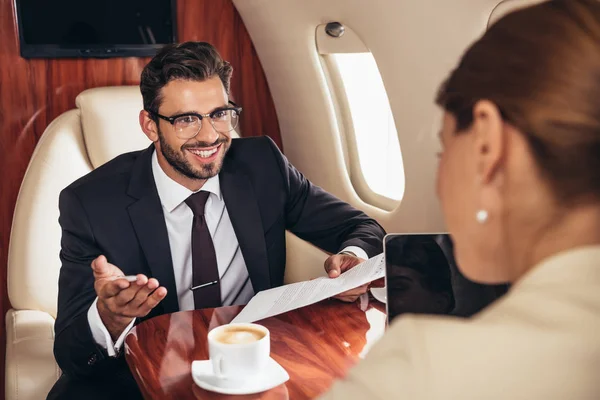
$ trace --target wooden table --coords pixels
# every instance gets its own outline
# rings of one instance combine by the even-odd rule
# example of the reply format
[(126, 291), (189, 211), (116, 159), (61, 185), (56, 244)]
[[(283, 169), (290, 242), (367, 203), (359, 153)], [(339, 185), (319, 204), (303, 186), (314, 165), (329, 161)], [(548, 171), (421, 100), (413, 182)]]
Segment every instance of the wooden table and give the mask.
[(358, 302), (349, 304), (334, 300), (327, 300), (317, 304), (257, 322), (269, 328), (271, 335), (271, 356), (286, 369), (290, 376), (288, 382), (264, 393), (245, 396), (226, 396), (206, 391), (196, 386), (191, 377), (191, 361), (208, 359), (207, 333), (215, 327), (229, 322), (241, 311), (242, 307), (230, 307), (182, 312), (156, 317), (137, 325), (127, 337), (125, 343), (126, 359), (145, 399), (312, 399), (326, 391), (336, 378), (343, 377), (349, 368), (357, 362), (383, 333), (385, 326), (385, 307), (373, 300), (361, 307)]

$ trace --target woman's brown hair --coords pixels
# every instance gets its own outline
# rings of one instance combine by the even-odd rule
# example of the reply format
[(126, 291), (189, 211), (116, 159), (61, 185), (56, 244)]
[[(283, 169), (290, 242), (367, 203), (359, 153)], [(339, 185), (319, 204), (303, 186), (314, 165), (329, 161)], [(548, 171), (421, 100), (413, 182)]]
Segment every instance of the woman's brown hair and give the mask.
[(464, 54), (458, 66), (440, 89), (436, 102), (457, 119), (458, 132), (464, 132), (473, 123), (473, 106), (480, 100), (488, 100), (496, 104), (505, 120), (524, 134), (541, 172), (549, 183), (559, 202), (565, 204), (583, 200), (600, 200), (600, 2), (596, 0), (554, 0), (516, 11), (500, 19)]

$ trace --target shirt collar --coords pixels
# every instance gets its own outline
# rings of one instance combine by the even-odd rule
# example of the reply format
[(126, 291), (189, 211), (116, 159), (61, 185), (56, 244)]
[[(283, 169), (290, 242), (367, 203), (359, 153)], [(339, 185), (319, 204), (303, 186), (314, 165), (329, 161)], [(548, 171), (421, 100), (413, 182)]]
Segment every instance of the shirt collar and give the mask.
[[(166, 174), (158, 162), (156, 150), (152, 153), (152, 170), (159, 197), (163, 207), (170, 213), (189, 197), (191, 194), (195, 193), (172, 179)], [(220, 200), (222, 199), (221, 195), (220, 184), (218, 175), (217, 175), (208, 179), (199, 191), (207, 191), (214, 195)]]

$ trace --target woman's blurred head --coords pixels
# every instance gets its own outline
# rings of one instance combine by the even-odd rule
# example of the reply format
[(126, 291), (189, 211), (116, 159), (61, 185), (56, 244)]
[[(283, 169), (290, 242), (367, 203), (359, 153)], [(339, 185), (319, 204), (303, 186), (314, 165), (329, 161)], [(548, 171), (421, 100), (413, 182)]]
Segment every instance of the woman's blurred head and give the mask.
[(441, 136), (443, 145), (438, 174), (438, 189), (448, 228), (455, 240), (457, 261), (464, 273), (473, 280), (489, 283), (517, 280), (531, 265), (556, 252), (581, 245), (598, 243), (600, 235), (600, 4), (597, 0), (555, 0), (517, 11), (502, 18), (469, 48), (438, 94), (437, 103), (446, 111)]

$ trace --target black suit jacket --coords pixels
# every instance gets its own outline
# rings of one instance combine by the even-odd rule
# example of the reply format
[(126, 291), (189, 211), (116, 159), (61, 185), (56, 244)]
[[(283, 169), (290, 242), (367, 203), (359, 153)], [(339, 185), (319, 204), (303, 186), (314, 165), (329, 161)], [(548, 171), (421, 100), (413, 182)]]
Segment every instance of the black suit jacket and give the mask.
[[(178, 311), (179, 307), (166, 224), (151, 168), (153, 145), (145, 150), (121, 155), (73, 183), (61, 192), (59, 202), (62, 237), (60, 258), (62, 262), (59, 281), (58, 312), (55, 328), (56, 337), (54, 351), (57, 362), (64, 373), (74, 377), (95, 376), (112, 370), (120, 360), (109, 357), (104, 349), (95, 343), (88, 323), (87, 312), (96, 297), (93, 285), (94, 280), (90, 264), (101, 253), (127, 275), (141, 273), (157, 279), (168, 291), (167, 297), (145, 318)], [(359, 246), (371, 256), (381, 253), (384, 231), (374, 220), (311, 183), (292, 166), (268, 137), (233, 139), (219, 176), (223, 195), (255, 292), (282, 285), (286, 260), (285, 229), (329, 252), (334, 253), (347, 246)]]

